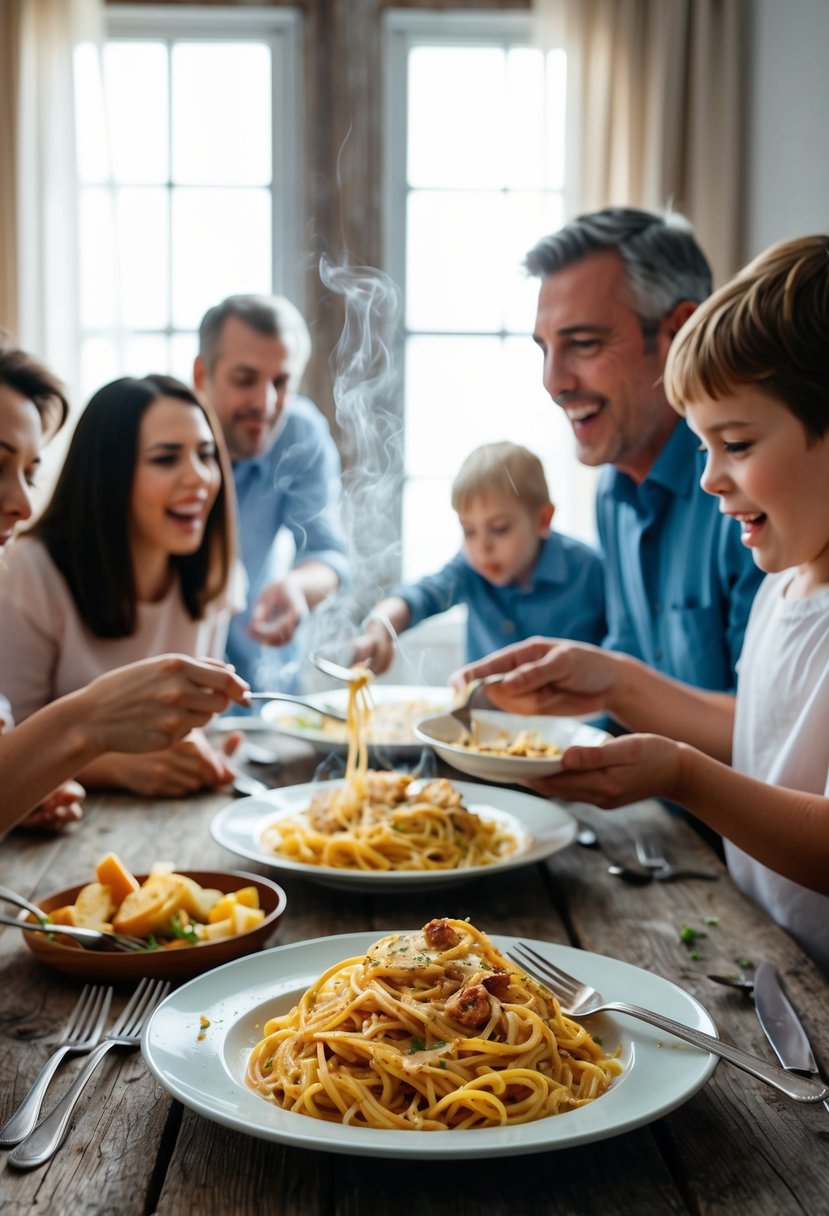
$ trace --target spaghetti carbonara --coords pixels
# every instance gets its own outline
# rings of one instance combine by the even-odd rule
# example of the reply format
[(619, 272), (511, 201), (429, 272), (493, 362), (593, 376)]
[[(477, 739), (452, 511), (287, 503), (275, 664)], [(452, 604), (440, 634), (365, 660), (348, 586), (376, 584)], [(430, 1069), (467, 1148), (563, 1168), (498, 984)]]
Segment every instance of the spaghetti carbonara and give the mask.
[(364, 956), (345, 960), (326, 971), (287, 1015), (270, 1019), (248, 1062), (247, 1083), (281, 1108), (320, 1119), (361, 1127), (425, 1131), (476, 1128), (520, 1124), (574, 1109), (602, 1095), (622, 1069), (580, 1024), (564, 1016), (555, 998), (505, 959), (483, 933), (463, 920), (432, 920), (415, 934), (382, 937)]
[(348, 714), (349, 744), (345, 780), (335, 791), (322, 789), (305, 812), (280, 818), (267, 826), (262, 835), (262, 846), (285, 858), (305, 864), (369, 871), (394, 870), (446, 870), (488, 865), (512, 854), (519, 848), (519, 838), (495, 820), (485, 820), (464, 808), (460, 794), (448, 780), (415, 781), (409, 773), (368, 771), (368, 755), (364, 729), (368, 708), (366, 687), (371, 673), (361, 671), (350, 687)]
[(497, 740), (484, 742), (479, 737), (478, 724), (473, 722), (471, 733), (457, 742), (457, 746), (482, 754), (538, 759), (556, 759), (562, 755), (562, 748), (557, 744), (545, 740), (538, 731), (525, 730), (520, 732), (512, 738), (504, 731)]

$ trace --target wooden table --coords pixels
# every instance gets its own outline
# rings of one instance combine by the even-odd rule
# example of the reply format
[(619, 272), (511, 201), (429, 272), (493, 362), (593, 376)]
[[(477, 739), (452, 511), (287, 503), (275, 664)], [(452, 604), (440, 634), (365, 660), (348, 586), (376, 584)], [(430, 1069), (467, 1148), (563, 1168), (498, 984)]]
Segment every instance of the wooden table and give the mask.
[[(48, 1165), (26, 1174), (3, 1167), (0, 1206), (7, 1216), (40, 1211), (53, 1215), (89, 1213), (140, 1216), (150, 1213), (232, 1216), (265, 1211), (293, 1216), (400, 1213), (434, 1216), (525, 1216), (536, 1213), (612, 1214), (829, 1212), (829, 1111), (821, 1104), (800, 1106), (722, 1062), (709, 1083), (683, 1106), (646, 1127), (592, 1145), (520, 1158), (466, 1161), (394, 1161), (320, 1153), (274, 1144), (225, 1129), (180, 1106), (150, 1076), (139, 1053), (110, 1052), (79, 1103), (67, 1141)], [(434, 895), (348, 895), (300, 880), (281, 880), (290, 902), (272, 945), (335, 933), (415, 927), (436, 914), (468, 916), (483, 929), (571, 944), (628, 961), (673, 980), (706, 1004), (722, 1036), (772, 1059), (748, 997), (707, 981), (706, 971), (733, 970), (735, 958), (770, 959), (780, 968), (825, 1070), (829, 1067), (829, 986), (790, 939), (736, 891), (724, 871), (718, 882), (682, 881), (633, 888), (608, 875), (603, 854), (573, 845), (542, 864), (442, 891), (436, 905)], [(58, 838), (15, 832), (0, 844), (0, 881), (35, 899), (90, 877), (98, 857), (114, 849), (138, 872), (163, 855), (185, 868), (257, 869), (213, 844), (207, 824), (228, 797), (220, 794), (155, 804), (117, 795), (91, 797), (84, 822)], [(12, 928), (0, 933), (0, 1124), (18, 1103), (52, 1048), (81, 986), (38, 965)], [(655, 825), (676, 860), (720, 865), (690, 826), (652, 803), (610, 815), (586, 811), (609, 850), (630, 857), (634, 824)], [(283, 767), (255, 772), (285, 785), (310, 780), (317, 759), (305, 745), (280, 739)], [(678, 936), (684, 924), (706, 930), (695, 960)], [(65, 1090), (79, 1062), (65, 1064), (53, 1085), (55, 1098)]]

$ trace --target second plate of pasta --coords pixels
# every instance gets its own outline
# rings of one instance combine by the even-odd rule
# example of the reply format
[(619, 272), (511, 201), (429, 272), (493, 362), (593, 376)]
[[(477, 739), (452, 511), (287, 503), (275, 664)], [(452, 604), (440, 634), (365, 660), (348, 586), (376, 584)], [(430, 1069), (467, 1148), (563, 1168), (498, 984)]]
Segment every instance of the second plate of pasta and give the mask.
[[(237, 800), (222, 809), (211, 821), (212, 838), (232, 852), (280, 871), (292, 872), (331, 887), (377, 891), (446, 886), (540, 861), (570, 844), (576, 835), (577, 823), (563, 805), (510, 789), (460, 782), (411, 782), (415, 796), (401, 806), (397, 823), (392, 821), (385, 835), (389, 844), (371, 845), (381, 858), (348, 855), (349, 846), (338, 841), (338, 852), (345, 848), (347, 855), (328, 855), (325, 862), (301, 860), (303, 841), (294, 837), (307, 833), (312, 847), (316, 842), (306, 814), (315, 802), (341, 793), (345, 787), (344, 779), (275, 789), (262, 796)], [(434, 837), (422, 846), (428, 855), (424, 862), (415, 856), (409, 864), (428, 868), (396, 868), (399, 852), (416, 850), (421, 833), (419, 825), (408, 827), (411, 817), (435, 820)], [(448, 807), (448, 818), (459, 825), (461, 840), (456, 859), (447, 855), (446, 834), (451, 828), (444, 805), (458, 800), (459, 808)], [(427, 800), (425, 811), (416, 804)], [(393, 780), (395, 774), (378, 774)], [(287, 839), (287, 846), (275, 851)]]

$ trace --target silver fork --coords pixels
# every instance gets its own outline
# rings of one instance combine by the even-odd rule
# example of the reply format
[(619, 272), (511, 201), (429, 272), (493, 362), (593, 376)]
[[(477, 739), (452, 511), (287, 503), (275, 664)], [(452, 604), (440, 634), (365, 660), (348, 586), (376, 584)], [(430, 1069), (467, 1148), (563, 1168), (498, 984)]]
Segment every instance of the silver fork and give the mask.
[(665, 881), (688, 878), (716, 881), (720, 876), (713, 871), (671, 864), (662, 851), (654, 836), (646, 831), (635, 836), (635, 848), (638, 860), (642, 866), (652, 871), (655, 878)]
[(108, 1015), (113, 991), (111, 987), (85, 985), (62, 1033), (56, 1049), (45, 1063), (27, 1094), (17, 1109), (0, 1130), (0, 1147), (12, 1147), (25, 1138), (35, 1126), (46, 1090), (58, 1066), (65, 1056), (88, 1053), (98, 1044)]
[(829, 1096), (829, 1084), (789, 1073), (741, 1049), (665, 1016), (626, 1002), (607, 1001), (599, 991), (556, 967), (531, 947), (523, 943), (519, 943), (506, 953), (526, 973), (549, 990), (560, 1002), (562, 1011), (567, 1017), (580, 1018), (599, 1012), (623, 1013), (641, 1020), (726, 1060), (799, 1102), (818, 1102)]
[(20, 1169), (31, 1169), (47, 1162), (61, 1145), (67, 1133), (72, 1113), (85, 1087), (98, 1065), (110, 1049), (119, 1046), (135, 1049), (139, 1046), (141, 1033), (151, 1014), (170, 989), (170, 983), (143, 979), (113, 1027), (93, 1051), (65, 1095), (53, 1109), (9, 1155), (8, 1162)]
[(40, 923), (17, 919), (0, 914), (0, 923), (26, 931), (66, 937), (77, 942), (85, 949), (92, 951), (111, 951), (146, 952), (150, 947), (149, 942), (135, 937), (86, 927), (55, 924), (48, 921), (48, 917)]
[(473, 708), (492, 707), (486, 692), (488, 685), (502, 681), (507, 673), (496, 673), (483, 678), (470, 681), (465, 690), (463, 700), (449, 710), (450, 716), (456, 719), (467, 733), (471, 732)]

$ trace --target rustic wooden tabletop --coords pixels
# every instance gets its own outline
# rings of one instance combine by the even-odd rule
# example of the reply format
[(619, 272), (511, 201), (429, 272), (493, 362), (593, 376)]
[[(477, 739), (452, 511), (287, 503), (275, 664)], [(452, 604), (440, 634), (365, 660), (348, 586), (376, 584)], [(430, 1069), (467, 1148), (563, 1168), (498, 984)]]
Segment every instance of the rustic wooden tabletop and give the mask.
[[(619, 1214), (829, 1212), (829, 1111), (821, 1104), (799, 1105), (726, 1063), (683, 1105), (644, 1127), (579, 1147), (489, 1160), (394, 1160), (312, 1151), (258, 1139), (207, 1120), (173, 1099), (149, 1073), (139, 1052), (111, 1051), (77, 1106), (67, 1140), (48, 1165), (26, 1173), (4, 1166), (0, 1186), (3, 1213), (79, 1214), (245, 1216), (265, 1210), (287, 1216), (324, 1216), (394, 1212), (433, 1216), (531, 1216), (536, 1213)], [(631, 886), (608, 874), (605, 853), (573, 844), (540, 864), (441, 890), (437, 908), (434, 894), (351, 894), (297, 879), (277, 878), (288, 894), (288, 909), (270, 945), (365, 930), (378, 932), (422, 924), (434, 915), (468, 916), (483, 930), (564, 943), (623, 960), (675, 982), (706, 1005), (722, 1037), (773, 1060), (748, 996), (708, 981), (707, 972), (735, 971), (738, 958), (777, 964), (823, 1068), (829, 1071), (829, 985), (788, 936), (738, 893), (713, 853), (688, 824), (650, 802), (610, 814), (579, 807), (579, 815), (597, 827), (607, 854), (630, 859), (635, 827), (651, 826), (676, 860), (720, 869), (718, 881), (686, 880)], [(92, 796), (83, 823), (60, 836), (44, 837), (17, 830), (0, 843), (0, 882), (34, 899), (89, 879), (100, 856), (114, 850), (138, 873), (163, 855), (183, 868), (261, 870), (214, 844), (207, 826), (228, 795), (220, 794), (152, 804), (122, 795)], [(53, 1048), (82, 985), (37, 963), (15, 928), (0, 932), (0, 1125), (11, 1114)], [(251, 770), (274, 786), (308, 781), (319, 759), (305, 744), (279, 739), (282, 767)], [(64, 1092), (81, 1063), (76, 1059), (60, 1067), (46, 1106)], [(691, 949), (679, 937), (685, 925), (705, 931)], [(116, 1010), (129, 994), (116, 993)]]

